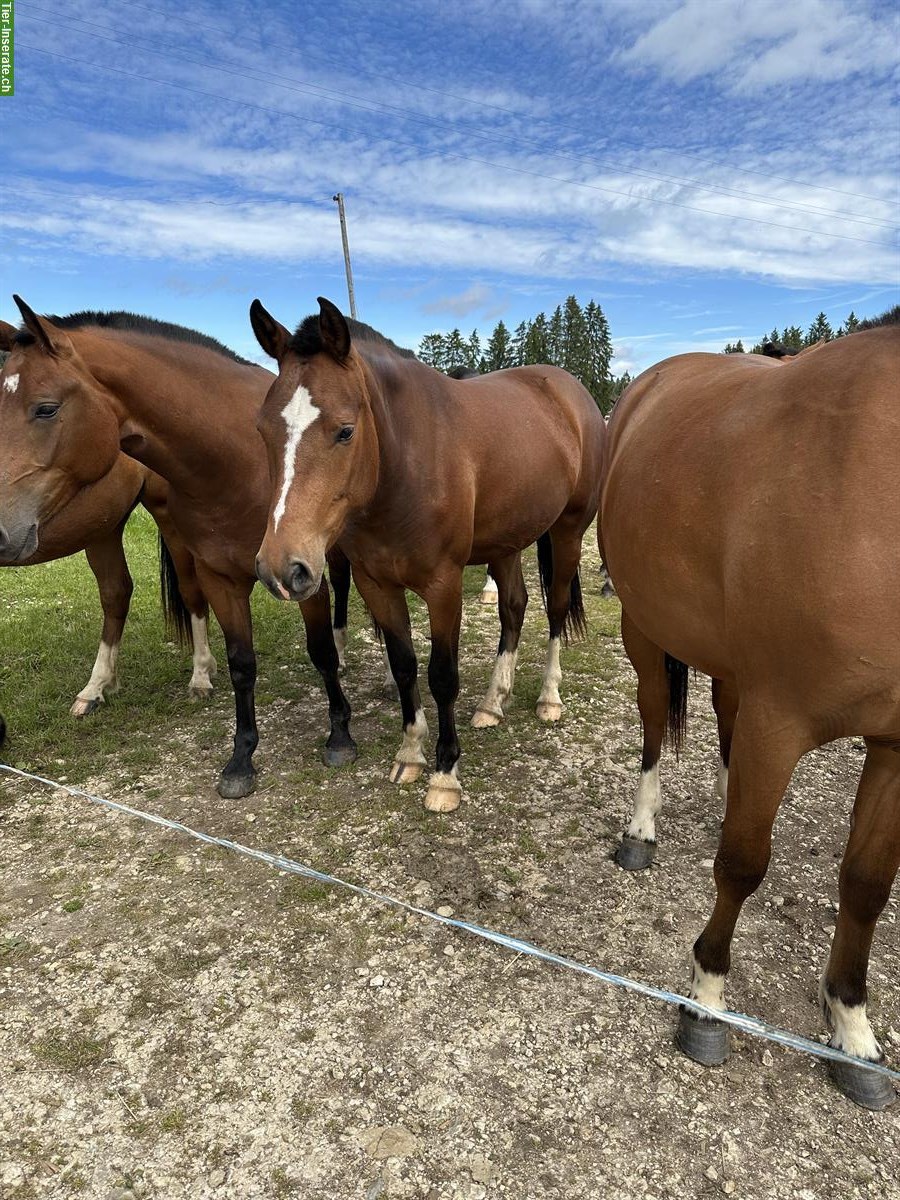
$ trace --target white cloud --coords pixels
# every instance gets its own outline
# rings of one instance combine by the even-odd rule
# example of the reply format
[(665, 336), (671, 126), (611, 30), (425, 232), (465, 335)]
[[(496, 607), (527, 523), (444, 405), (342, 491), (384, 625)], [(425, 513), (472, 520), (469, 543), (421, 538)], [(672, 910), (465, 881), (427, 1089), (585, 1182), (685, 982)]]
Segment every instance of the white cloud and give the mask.
[(896, 11), (874, 17), (858, 3), (834, 0), (717, 0), (712, 11), (709, 0), (678, 0), (618, 56), (623, 63), (638, 68), (650, 68), (681, 84), (706, 76), (720, 76), (725, 85), (737, 91), (756, 91), (793, 81), (808, 80), (831, 81), (874, 70), (888, 72), (896, 63), (898, 27)]

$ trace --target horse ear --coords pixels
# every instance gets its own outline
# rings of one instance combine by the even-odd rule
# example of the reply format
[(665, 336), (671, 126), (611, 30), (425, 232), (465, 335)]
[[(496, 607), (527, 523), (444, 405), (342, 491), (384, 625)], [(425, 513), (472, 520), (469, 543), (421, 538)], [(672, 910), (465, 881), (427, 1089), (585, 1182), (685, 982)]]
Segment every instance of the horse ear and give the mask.
[(67, 334), (53, 325), (47, 318), (38, 316), (19, 296), (14, 294), (13, 299), (20, 311), (26, 328), (32, 333), (38, 343), (45, 352), (55, 357), (71, 357), (74, 353), (74, 348)]
[(0, 351), (12, 351), (15, 338), (17, 332), (16, 327), (4, 321), (0, 320)]
[(280, 363), (287, 349), (291, 339), (289, 331), (274, 318), (264, 307), (258, 299), (254, 299), (250, 307), (250, 321), (257, 340), (264, 351), (271, 357)]
[(320, 305), (319, 324), (323, 347), (329, 354), (339, 362), (343, 362), (349, 355), (351, 344), (351, 335), (346, 319), (339, 309), (331, 302), (325, 298), (319, 296), (318, 301)]

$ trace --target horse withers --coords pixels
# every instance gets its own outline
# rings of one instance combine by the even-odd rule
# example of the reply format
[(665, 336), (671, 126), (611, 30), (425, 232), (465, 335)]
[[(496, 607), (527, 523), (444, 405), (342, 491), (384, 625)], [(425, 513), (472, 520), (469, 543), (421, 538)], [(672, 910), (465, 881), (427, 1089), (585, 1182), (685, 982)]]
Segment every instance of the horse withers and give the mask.
[[(666, 360), (645, 372), (623, 395), (610, 422), (600, 544), (622, 604), (622, 637), (638, 675), (638, 700), (644, 728), (644, 752), (636, 816), (643, 811), (650, 829), (659, 800), (658, 758), (667, 724), (676, 744), (684, 724), (688, 664), (713, 677), (727, 806), (715, 866), (717, 898), (711, 918), (694, 946), (691, 997), (722, 1009), (732, 936), (743, 902), (759, 887), (768, 867), (774, 818), (798, 760), (807, 751), (841, 737), (862, 736), (867, 748), (840, 874), (837, 928), (820, 991), (833, 1046), (860, 1058), (879, 1062), (883, 1053), (868, 1021), (866, 980), (871, 942), (900, 863), (900, 640), (897, 619), (900, 584), (900, 406), (900, 327), (856, 333), (784, 362), (769, 357), (691, 354)], [(704, 1063), (720, 1062), (728, 1055), (726, 1026), (682, 1013), (678, 1039), (686, 1053)], [(834, 1068), (838, 1084), (854, 1101), (873, 1108), (884, 1107), (894, 1096), (886, 1076), (840, 1064)]]
[(460, 751), (455, 722), (463, 570), (467, 564), (487, 563), (498, 585), (501, 637), (492, 682), (474, 717), (475, 725), (497, 725), (512, 690), (518, 644), (527, 600), (520, 559), (521, 550), (537, 540), (551, 634), (537, 714), (547, 721), (561, 717), (559, 647), (566, 628), (584, 623), (578, 572), (582, 537), (597, 512), (605, 425), (592, 397), (570, 374), (552, 367), (517, 368), (457, 382), (410, 357), (369, 327), (348, 321), (332, 303), (320, 298), (320, 310), (291, 334), (255, 301), (250, 318), (261, 346), (279, 363), (279, 373), (259, 414), (259, 427), (267, 446), (273, 487), (266, 530), (257, 561), (259, 575), (276, 597), (302, 599), (319, 586), (327, 550), (339, 540), (350, 556), (355, 582), (383, 633), (401, 701), (404, 735), (389, 776), (394, 783), (414, 782), (422, 774), (427, 728), (420, 700), (405, 589), (418, 593), (428, 607), (431, 637), (429, 684), (438, 707), (439, 737), (425, 805), (434, 812), (451, 812), (461, 801), (457, 765)]

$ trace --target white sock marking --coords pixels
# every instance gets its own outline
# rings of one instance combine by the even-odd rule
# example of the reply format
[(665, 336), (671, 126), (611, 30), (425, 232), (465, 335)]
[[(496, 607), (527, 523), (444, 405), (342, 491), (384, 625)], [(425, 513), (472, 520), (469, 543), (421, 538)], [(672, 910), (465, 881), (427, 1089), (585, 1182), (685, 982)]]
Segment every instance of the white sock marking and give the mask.
[(8, 375), (3, 382), (4, 389), (11, 394), (13, 394), (17, 391), (20, 375), (17, 373)]
[(696, 958), (692, 956), (692, 979), (689, 997), (714, 1009), (725, 1009), (724, 998), (725, 975), (707, 972), (697, 963)]
[(192, 614), (191, 621), (193, 644), (193, 672), (189, 687), (193, 691), (206, 692), (212, 689), (212, 679), (217, 672), (217, 663), (210, 649), (208, 639), (208, 627), (206, 619)]
[(559, 692), (559, 685), (562, 679), (560, 663), (560, 639), (558, 637), (549, 639), (543, 679), (542, 689), (537, 704), (552, 704), (561, 705), (561, 700)]
[(300, 385), (282, 412), (286, 427), (286, 439), (282, 489), (274, 513), (274, 528), (277, 530), (280, 521), (284, 514), (287, 497), (294, 478), (296, 457), (299, 444), (304, 432), (320, 414), (309, 392), (304, 386)]
[(117, 681), (117, 674), (116, 667), (119, 648), (119, 644), (111, 645), (101, 641), (91, 676), (87, 684), (78, 695), (76, 699), (84, 701), (104, 701), (104, 693), (107, 688), (115, 689)]
[(823, 978), (820, 988), (820, 998), (827, 1022), (832, 1031), (831, 1045), (851, 1055), (872, 1061), (880, 1060), (883, 1056), (882, 1048), (875, 1038), (867, 1016), (866, 1005), (862, 1004), (849, 1006), (830, 994)]
[(720, 761), (717, 774), (716, 791), (720, 800), (724, 802), (727, 800), (728, 776), (728, 768)]
[(344, 667), (345, 663), (345, 654), (347, 642), (347, 631), (346, 627), (339, 628), (335, 627), (333, 630), (333, 636), (339, 660), (340, 667)]
[(625, 834), (630, 838), (656, 842), (655, 819), (661, 807), (661, 792), (659, 774), (659, 767), (658, 763), (646, 771), (642, 771), (636, 796), (631, 820)]
[(504, 704), (512, 693), (517, 659), (517, 651), (505, 651), (496, 658), (490, 685), (484, 697), (478, 706), (478, 710), (486, 712), (502, 717)]
[(389, 691), (393, 690), (396, 686), (396, 682), (393, 675), (388, 654), (386, 647), (382, 644), (382, 652), (385, 672), (384, 683), (384, 688)]
[(428, 727), (422, 708), (416, 711), (415, 720), (411, 725), (407, 725), (404, 730), (403, 742), (395, 757), (395, 761), (414, 764), (425, 764), (426, 760), (423, 749), (424, 744), (428, 737)]

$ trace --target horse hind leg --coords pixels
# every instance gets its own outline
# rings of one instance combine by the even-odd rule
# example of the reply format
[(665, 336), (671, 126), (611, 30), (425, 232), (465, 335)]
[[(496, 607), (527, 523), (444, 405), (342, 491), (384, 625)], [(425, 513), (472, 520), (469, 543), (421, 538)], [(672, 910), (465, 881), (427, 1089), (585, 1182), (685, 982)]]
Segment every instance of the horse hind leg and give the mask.
[(643, 728), (643, 743), (640, 779), (634, 801), (632, 816), (616, 852), (615, 861), (625, 870), (638, 870), (648, 868), (654, 860), (657, 846), (656, 820), (662, 805), (659, 771), (659, 760), (666, 731), (669, 701), (669, 685), (664, 652), (646, 637), (634, 624), (623, 608), (621, 622), (623, 643), (638, 678), (637, 701)]
[[(821, 985), (820, 997), (825, 1018), (832, 1032), (830, 1044), (854, 1056), (877, 1063), (885, 1058), (867, 1016), (867, 974), (870, 950), (877, 920), (886, 905), (900, 862), (900, 752), (884, 744), (867, 741), (867, 753), (854, 806), (851, 830), (840, 871), (840, 904), (833, 944)], [(864, 1068), (834, 1062), (829, 1065), (836, 1084), (851, 1100), (866, 1108), (881, 1110), (894, 1101), (895, 1091), (889, 1079)]]
[(715, 790), (717, 797), (724, 803), (727, 799), (728, 773), (731, 745), (738, 705), (738, 696), (734, 683), (713, 678), (712, 685), (712, 696), (713, 706), (716, 714), (720, 754)]
[(334, 546), (327, 554), (329, 576), (334, 598), (333, 633), (341, 670), (345, 668), (345, 656), (348, 634), (347, 630), (348, 620), (349, 595), (351, 580), (351, 568), (349, 560), (342, 550)]
[[(715, 866), (716, 898), (712, 916), (694, 945), (690, 998), (712, 1009), (723, 1009), (726, 977), (729, 969), (732, 937), (743, 903), (758, 887), (767, 871), (771, 850), (771, 835), (775, 816), (798, 760), (809, 744), (788, 720), (782, 720), (772, 704), (743, 703), (735, 722), (727, 805)], [(682, 1008), (676, 1040), (685, 1054), (704, 1065), (716, 1065), (724, 1062), (729, 1053), (727, 1027), (722, 1021)]]
[(121, 640), (130, 605), (133, 587), (122, 544), (124, 522), (108, 537), (85, 548), (86, 557), (97, 582), (104, 617), (100, 643), (90, 679), (78, 694), (70, 710), (73, 716), (81, 718), (92, 713), (118, 688), (117, 663)]
[(584, 627), (584, 615), (578, 571), (581, 553), (582, 533), (576, 528), (558, 525), (538, 539), (538, 564), (548, 613), (549, 637), (541, 690), (536, 707), (537, 716), (544, 722), (555, 722), (561, 719), (563, 708), (559, 688), (562, 678), (560, 662), (560, 640), (571, 629), (580, 634)]
[(516, 554), (491, 563), (491, 577), (497, 581), (499, 602), (498, 607), (501, 625), (501, 634), (493, 673), (487, 692), (476, 708), (471, 723), (476, 729), (497, 726), (504, 718), (504, 706), (512, 695), (520, 636), (528, 600), (521, 564), (521, 554)]

